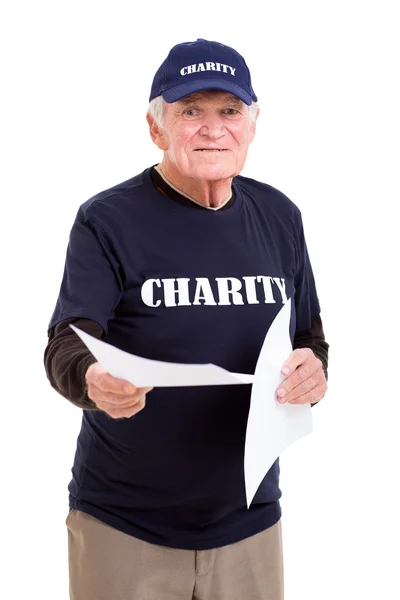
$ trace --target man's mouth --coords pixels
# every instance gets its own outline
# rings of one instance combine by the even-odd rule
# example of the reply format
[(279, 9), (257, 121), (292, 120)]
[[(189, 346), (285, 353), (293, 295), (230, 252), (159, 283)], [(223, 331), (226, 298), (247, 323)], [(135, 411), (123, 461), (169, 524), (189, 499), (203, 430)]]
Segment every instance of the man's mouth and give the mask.
[(200, 152), (221, 152), (229, 150), (227, 149), (208, 148), (198, 148), (200, 149), (195, 149), (195, 151)]

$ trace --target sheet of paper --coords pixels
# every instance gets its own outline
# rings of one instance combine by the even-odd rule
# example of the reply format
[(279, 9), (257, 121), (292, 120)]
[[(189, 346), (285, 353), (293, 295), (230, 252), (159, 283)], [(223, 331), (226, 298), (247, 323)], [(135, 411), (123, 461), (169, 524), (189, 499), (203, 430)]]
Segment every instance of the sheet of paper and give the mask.
[(257, 363), (254, 375), (230, 372), (213, 364), (182, 364), (157, 361), (140, 357), (121, 350), (94, 337), (70, 324), (70, 326), (82, 340), (103, 367), (113, 376), (129, 381), (139, 387), (201, 386), (214, 385), (252, 384), (251, 400), (246, 433), (244, 465), (247, 507), (251, 505), (260, 484), (274, 462), (288, 446), (301, 437), (312, 433), (312, 417), (310, 404), (302, 405), (280, 404), (276, 399), (276, 388), (285, 378), (279, 371), (292, 350), (289, 329), (291, 309), (291, 299), (279, 311), (267, 333)]
[(245, 479), (247, 507), (249, 507), (261, 483), (271, 466), (287, 447), (299, 438), (312, 433), (312, 417), (310, 404), (300, 405), (293, 405), (288, 403), (280, 404), (276, 398), (276, 389), (285, 378), (280, 371), (284, 363), (292, 351), (289, 329), (291, 310), (291, 298), (282, 308), (275, 318), (268, 331), (257, 362), (255, 374), (257, 380), (252, 384), (251, 401), (247, 426), (245, 446)]
[(165, 362), (148, 359), (131, 354), (115, 347), (86, 333), (72, 325), (70, 326), (82, 340), (101, 365), (113, 376), (130, 382), (137, 387), (165, 387), (246, 384), (251, 383), (257, 378), (253, 375), (237, 373), (232, 373), (218, 366), (211, 364), (182, 364)]

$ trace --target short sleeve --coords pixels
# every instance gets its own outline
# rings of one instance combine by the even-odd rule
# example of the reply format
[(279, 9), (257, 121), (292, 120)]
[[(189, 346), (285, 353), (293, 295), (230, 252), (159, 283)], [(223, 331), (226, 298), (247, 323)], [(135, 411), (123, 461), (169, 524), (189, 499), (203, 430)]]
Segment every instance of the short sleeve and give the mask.
[(111, 242), (98, 225), (85, 216), (80, 208), (70, 233), (65, 263), (64, 272), (57, 303), (49, 324), (48, 329), (67, 318), (78, 317), (91, 319), (99, 323), (106, 333), (108, 329), (108, 321), (114, 317), (114, 308), (118, 305), (123, 290), (118, 260), (113, 251)]
[(320, 315), (320, 305), (316, 289), (314, 277), (306, 243), (303, 224), (300, 210), (298, 208), (295, 213), (295, 221), (296, 229), (295, 238), (297, 241), (296, 247), (297, 264), (294, 281), (295, 293), (296, 327), (296, 331), (304, 331), (311, 328), (311, 317)]

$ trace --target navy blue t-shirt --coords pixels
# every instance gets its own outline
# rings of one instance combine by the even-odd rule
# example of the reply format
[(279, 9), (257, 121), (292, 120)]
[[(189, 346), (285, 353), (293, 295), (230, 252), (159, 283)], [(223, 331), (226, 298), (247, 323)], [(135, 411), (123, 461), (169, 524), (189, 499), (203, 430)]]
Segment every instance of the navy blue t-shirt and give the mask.
[[(295, 332), (309, 329), (320, 308), (306, 245), (300, 210), (286, 196), (271, 186), (240, 176), (233, 179), (235, 202), (228, 210), (195, 210), (162, 194), (153, 186), (149, 170), (92, 198), (80, 206), (70, 237), (60, 294), (49, 328), (72, 316), (95, 320), (104, 328), (106, 342), (137, 355), (158, 360), (185, 363), (213, 363), (234, 372), (254, 373), (259, 352), (271, 322), (288, 299), (293, 297), (290, 330), (292, 342)], [(201, 550), (230, 544), (255, 534), (274, 524), (281, 517), (278, 458), (261, 484), (249, 510), (246, 506), (244, 475), (244, 449), (251, 385), (157, 388), (148, 393), (145, 408), (132, 418), (116, 420), (101, 411), (84, 411), (69, 488), (71, 507), (85, 512), (122, 531), (149, 542), (171, 547)]]

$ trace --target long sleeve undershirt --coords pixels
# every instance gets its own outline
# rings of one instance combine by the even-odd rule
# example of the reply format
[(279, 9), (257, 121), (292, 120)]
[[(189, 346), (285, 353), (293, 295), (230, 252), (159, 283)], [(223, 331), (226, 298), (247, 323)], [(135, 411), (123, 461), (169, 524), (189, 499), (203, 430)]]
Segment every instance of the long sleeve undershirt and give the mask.
[[(59, 393), (75, 405), (86, 410), (98, 410), (95, 404), (87, 395), (85, 375), (90, 365), (96, 362), (95, 358), (69, 325), (69, 323), (99, 339), (104, 338), (104, 330), (98, 323), (90, 319), (76, 318), (71, 318), (62, 321), (49, 331), (49, 339), (44, 355), (44, 362), (47, 376), (53, 388)], [(312, 318), (312, 327), (308, 330), (295, 334), (293, 349), (309, 347), (321, 361), (326, 379), (328, 379), (328, 344), (325, 340), (321, 318), (317, 316)]]

